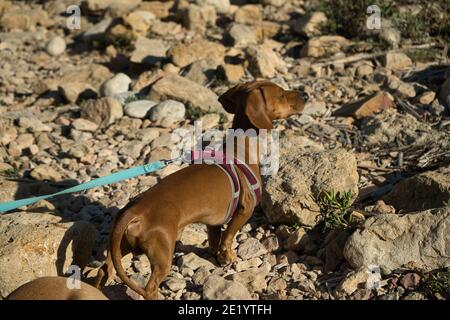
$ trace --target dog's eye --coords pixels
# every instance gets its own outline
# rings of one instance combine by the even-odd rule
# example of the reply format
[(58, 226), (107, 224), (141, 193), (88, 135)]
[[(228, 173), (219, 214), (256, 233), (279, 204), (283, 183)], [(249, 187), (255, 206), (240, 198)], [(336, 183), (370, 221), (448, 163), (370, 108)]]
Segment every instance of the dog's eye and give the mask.
[(306, 102), (307, 101), (309, 100), (309, 95), (305, 92), (299, 92), (300, 99), (301, 99)]

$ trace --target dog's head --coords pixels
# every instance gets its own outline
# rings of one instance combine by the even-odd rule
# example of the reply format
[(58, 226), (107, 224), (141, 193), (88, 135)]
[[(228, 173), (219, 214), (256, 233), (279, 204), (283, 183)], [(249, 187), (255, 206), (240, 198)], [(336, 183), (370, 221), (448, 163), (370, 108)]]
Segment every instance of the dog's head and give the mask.
[(227, 112), (235, 114), (235, 120), (232, 127), (240, 126), (235, 121), (244, 121), (246, 118), (255, 128), (262, 129), (273, 129), (272, 122), (273, 120), (286, 118), (292, 115), (300, 113), (303, 109), (308, 99), (308, 95), (304, 92), (285, 90), (279, 86), (269, 81), (254, 81), (252, 82), (237, 85), (220, 96), (219, 101)]

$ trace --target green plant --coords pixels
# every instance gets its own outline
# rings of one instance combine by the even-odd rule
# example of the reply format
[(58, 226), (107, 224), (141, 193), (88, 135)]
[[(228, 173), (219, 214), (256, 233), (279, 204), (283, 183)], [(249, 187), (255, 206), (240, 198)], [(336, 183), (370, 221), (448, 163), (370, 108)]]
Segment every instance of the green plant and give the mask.
[(450, 208), (450, 199), (448, 199), (445, 203), (444, 201), (444, 206), (445, 206), (449, 208)]
[[(403, 39), (409, 39), (416, 43), (425, 43), (430, 42), (430, 37), (442, 38), (445, 42), (450, 39), (450, 5), (448, 0), (439, 0), (435, 1), (423, 0), (417, 0), (413, 2), (406, 0), (400, 0), (396, 1), (388, 0), (319, 0), (311, 9), (315, 11), (320, 11), (324, 12), (328, 20), (320, 26), (323, 34), (338, 34), (350, 39), (367, 40), (372, 39), (379, 41), (374, 32), (368, 32), (366, 25), (368, 15), (366, 9), (371, 5), (376, 5), (380, 8), (381, 20), (383, 25), (383, 19), (390, 20), (395, 28), (399, 30)], [(404, 9), (409, 7), (410, 11)]]
[(409, 50), (405, 52), (414, 62), (426, 62), (435, 61), (436, 59), (439, 55), (439, 51), (437, 50), (430, 49), (428, 50)]
[(293, 232), (295, 231), (300, 227), (298, 223), (293, 223), (289, 228), (290, 231)]
[(198, 107), (188, 106), (186, 109), (187, 117), (191, 120), (197, 120), (201, 117), (212, 112), (206, 111)]
[(2, 175), (6, 177), (13, 178), (19, 177), (18, 176), (18, 171), (12, 168), (10, 169), (8, 169), (1, 172)]
[(427, 279), (423, 282), (422, 289), (423, 292), (430, 297), (436, 297), (436, 295), (440, 295), (449, 298), (450, 296), (450, 273), (438, 272), (434, 274), (430, 273)]
[(352, 214), (350, 208), (355, 195), (354, 191), (346, 191), (342, 193), (333, 191), (323, 191), (320, 196), (318, 201), (320, 208), (319, 223), (324, 231), (341, 228), (342, 229), (347, 229), (353, 227), (358, 220)]
[(134, 95), (129, 95), (131, 96), (127, 96), (124, 100), (125, 105), (126, 104), (136, 101), (140, 100), (140, 98), (138, 96)]
[(371, 5), (376, 5), (379, 7), (383, 17), (392, 13), (392, 6), (388, 1), (374, 0), (320, 0), (313, 8), (314, 11), (323, 11), (327, 17), (327, 21), (320, 26), (323, 34), (338, 34), (350, 39), (361, 39), (361, 37), (368, 34), (366, 24), (368, 15), (367, 12), (367, 8)]
[(129, 33), (125, 33), (121, 34), (112, 34), (108, 36), (108, 43), (114, 46), (115, 48), (120, 49), (124, 51), (130, 51), (134, 50), (134, 42), (136, 38), (133, 34)]

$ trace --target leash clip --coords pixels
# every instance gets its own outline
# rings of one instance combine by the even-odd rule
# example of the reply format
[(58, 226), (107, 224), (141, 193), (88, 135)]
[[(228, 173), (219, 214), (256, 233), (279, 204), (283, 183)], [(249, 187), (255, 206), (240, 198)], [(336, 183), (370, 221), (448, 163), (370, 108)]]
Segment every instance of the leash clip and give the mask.
[(166, 166), (175, 162), (179, 160), (182, 160), (182, 157), (176, 157), (178, 158), (170, 159), (162, 160), (162, 161), (164, 164)]

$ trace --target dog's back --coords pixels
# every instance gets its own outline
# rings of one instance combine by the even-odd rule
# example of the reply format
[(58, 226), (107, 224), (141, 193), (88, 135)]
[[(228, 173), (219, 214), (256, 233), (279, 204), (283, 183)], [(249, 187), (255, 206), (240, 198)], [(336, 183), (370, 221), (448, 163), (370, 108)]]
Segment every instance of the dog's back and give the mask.
[(96, 288), (86, 283), (80, 282), (80, 289), (72, 289), (68, 288), (67, 283), (68, 278), (62, 277), (43, 277), (31, 281), (21, 286), (11, 293), (5, 300), (108, 300), (108, 298)]

